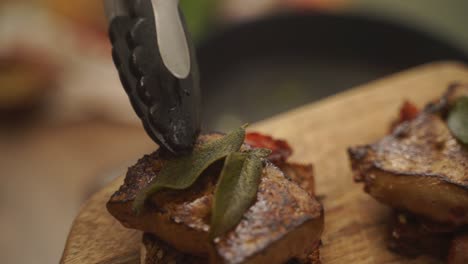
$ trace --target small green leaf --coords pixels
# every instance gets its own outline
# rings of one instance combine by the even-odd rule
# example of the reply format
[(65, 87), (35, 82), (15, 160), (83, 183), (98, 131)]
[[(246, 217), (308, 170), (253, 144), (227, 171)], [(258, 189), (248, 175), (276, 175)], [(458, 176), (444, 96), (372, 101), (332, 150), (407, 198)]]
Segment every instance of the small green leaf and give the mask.
[(244, 214), (252, 204), (255, 201), (262, 173), (263, 167), (262, 159), (268, 156), (272, 152), (262, 149), (257, 149), (244, 153), (237, 152), (231, 154), (226, 158), (222, 172), (215, 191), (213, 205), (210, 232), (210, 238), (213, 239), (227, 232), (238, 224)]
[(450, 129), (454, 136), (460, 141), (465, 144), (468, 144), (468, 97), (460, 97), (456, 102), (454, 106), (451, 110), (449, 114), (447, 122)]
[(163, 189), (183, 190), (188, 188), (193, 185), (198, 178), (210, 165), (234, 152), (238, 151), (244, 142), (246, 125), (221, 138), (196, 147), (188, 156), (174, 158), (170, 160), (166, 161), (160, 172), (149, 185), (138, 193), (134, 201), (133, 206), (134, 211), (140, 213), (144, 206), (145, 201), (153, 194)]

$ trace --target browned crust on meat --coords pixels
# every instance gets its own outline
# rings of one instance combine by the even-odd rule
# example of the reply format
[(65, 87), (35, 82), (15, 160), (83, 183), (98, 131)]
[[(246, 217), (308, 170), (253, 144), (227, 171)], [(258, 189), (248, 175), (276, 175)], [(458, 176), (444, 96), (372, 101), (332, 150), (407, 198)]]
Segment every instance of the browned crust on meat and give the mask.
[[(163, 191), (154, 196), (142, 215), (136, 216), (131, 209), (131, 205), (138, 191), (145, 187), (157, 174), (164, 162), (164, 157), (158, 152), (143, 157), (137, 164), (129, 169), (124, 184), (111, 198), (107, 205), (109, 212), (121, 222), (124, 226), (156, 234), (159, 238), (181, 251), (204, 257), (210, 256), (213, 261), (225, 263), (261, 263), (263, 256), (274, 256), (277, 251), (269, 251), (269, 255), (263, 253), (267, 250), (282, 245), (283, 241), (287, 240), (294, 244), (296, 249), (308, 249), (310, 245), (319, 241), (323, 226), (323, 209), (319, 202), (313, 198), (304, 190), (287, 178), (277, 167), (266, 161), (266, 163), (257, 196), (257, 200), (245, 214), (243, 219), (234, 230), (219, 238), (213, 242), (209, 242), (208, 236), (211, 205), (214, 188), (220, 164), (216, 164), (206, 171), (194, 186), (182, 192), (170, 191)], [(201, 136), (200, 143), (218, 135)], [(275, 258), (285, 258), (282, 254)], [(250, 148), (243, 145), (243, 149)], [(304, 242), (310, 240), (310, 244)]]
[(364, 180), (369, 171), (373, 170), (377, 170), (395, 175), (408, 176), (431, 177), (436, 178), (441, 181), (454, 185), (464, 190), (468, 191), (468, 153), (467, 148), (457, 142), (450, 132), (447, 126), (440, 116), (426, 113), (423, 113), (416, 119), (398, 126), (396, 130), (390, 135), (375, 144), (351, 148), (348, 151), (351, 159), (355, 180), (359, 182)]

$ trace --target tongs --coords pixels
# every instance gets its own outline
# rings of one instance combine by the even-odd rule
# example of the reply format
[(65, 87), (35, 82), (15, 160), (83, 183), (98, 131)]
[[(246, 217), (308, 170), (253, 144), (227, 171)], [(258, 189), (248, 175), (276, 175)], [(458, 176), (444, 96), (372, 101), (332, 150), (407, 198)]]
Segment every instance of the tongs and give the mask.
[(163, 148), (177, 155), (183, 155), (191, 150), (200, 131), (200, 93), (198, 68), (193, 45), (186, 27), (185, 21), (179, 7), (179, 0), (104, 0), (106, 13), (109, 21), (109, 34), (113, 47), (112, 56), (123, 86), (135, 111), (141, 120), (146, 131), (151, 138)]

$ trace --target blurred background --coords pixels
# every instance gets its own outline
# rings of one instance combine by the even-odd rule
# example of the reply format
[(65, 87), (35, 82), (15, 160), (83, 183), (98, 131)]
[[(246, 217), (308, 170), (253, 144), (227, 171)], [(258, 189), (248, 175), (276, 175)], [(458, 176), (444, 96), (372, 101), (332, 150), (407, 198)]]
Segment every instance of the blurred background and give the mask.
[[(111, 59), (102, 4), (100, 0), (0, 0), (0, 255), (2, 263), (55, 263), (59, 261), (70, 226), (82, 203), (94, 192), (111, 180), (120, 175), (141, 156), (156, 147), (145, 134), (122, 89)], [(197, 47), (202, 80), (204, 130), (226, 130), (246, 122), (254, 122), (384, 76), (424, 63), (443, 60), (468, 61), (467, 0), (461, 0), (214, 0), (180, 0)]]

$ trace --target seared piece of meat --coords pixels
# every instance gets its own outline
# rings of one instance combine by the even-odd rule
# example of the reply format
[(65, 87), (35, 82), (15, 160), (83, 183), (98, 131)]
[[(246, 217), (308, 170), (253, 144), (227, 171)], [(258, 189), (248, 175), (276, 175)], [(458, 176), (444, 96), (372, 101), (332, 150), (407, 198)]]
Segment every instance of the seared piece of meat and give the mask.
[(424, 254), (445, 258), (449, 255), (448, 263), (468, 263), (468, 240), (466, 236), (461, 236), (468, 223), (468, 148), (457, 140), (451, 133), (445, 120), (451, 107), (462, 96), (468, 96), (468, 85), (453, 84), (440, 100), (427, 105), (425, 109), (418, 113), (418, 109), (410, 103), (405, 103), (400, 111), (399, 120), (392, 125), (392, 133), (374, 144), (350, 148), (349, 153), (355, 181), (364, 183), (366, 192), (378, 200), (404, 213), (397, 213), (391, 225), (390, 248), (400, 253), (413, 256)]
[[(205, 258), (198, 257), (191, 255), (182, 253), (159, 239), (155, 236), (151, 234), (145, 233), (143, 237), (143, 244), (141, 257), (142, 257), (141, 263), (146, 264), (207, 264), (207, 259)], [(293, 259), (287, 262), (287, 264), (320, 264), (320, 253), (319, 249), (320, 243), (318, 242), (311, 247), (311, 253), (304, 259)]]
[(464, 264), (468, 263), (468, 232), (464, 233), (456, 236), (453, 241), (452, 241), (448, 258), (448, 264)]
[[(293, 258), (306, 258), (320, 239), (323, 228), (323, 209), (319, 202), (296, 184), (285, 176), (282, 171), (268, 161), (266, 163), (257, 195), (257, 200), (244, 215), (240, 223), (230, 232), (212, 241), (208, 238), (210, 215), (215, 184), (222, 164), (214, 164), (201, 177), (193, 187), (183, 191), (162, 191), (151, 198), (147, 207), (141, 215), (136, 216), (132, 210), (132, 204), (137, 193), (146, 186), (156, 176), (165, 162), (159, 150), (151, 155), (145, 157), (128, 170), (124, 185), (113, 195), (107, 205), (109, 212), (127, 227), (141, 230), (155, 235), (160, 239), (181, 252), (210, 259), (210, 263), (284, 263)], [(200, 137), (198, 144), (220, 136), (214, 134)], [(244, 144), (243, 150), (250, 148)]]
[[(166, 243), (160, 240), (153, 235), (146, 233), (143, 237), (143, 259), (142, 263), (151, 264), (183, 263), (186, 264), (200, 264), (207, 263), (206, 258), (198, 257), (180, 252)], [(315, 192), (314, 187), (313, 165), (306, 165), (291, 163), (283, 163), (281, 166), (281, 170), (289, 177), (313, 197)], [(289, 264), (320, 264), (320, 258), (319, 241), (316, 245), (311, 247), (311, 253), (304, 259), (294, 259), (287, 262)]]
[(405, 210), (438, 222), (454, 224), (459, 226), (468, 224), (468, 148), (459, 143), (452, 135), (443, 117), (448, 105), (454, 101), (456, 96), (468, 94), (468, 86), (452, 86), (438, 104), (431, 104), (413, 120), (405, 122), (396, 127), (392, 134), (374, 144), (350, 148), (349, 152), (355, 181), (364, 183), (366, 192), (378, 200), (397, 209)]

